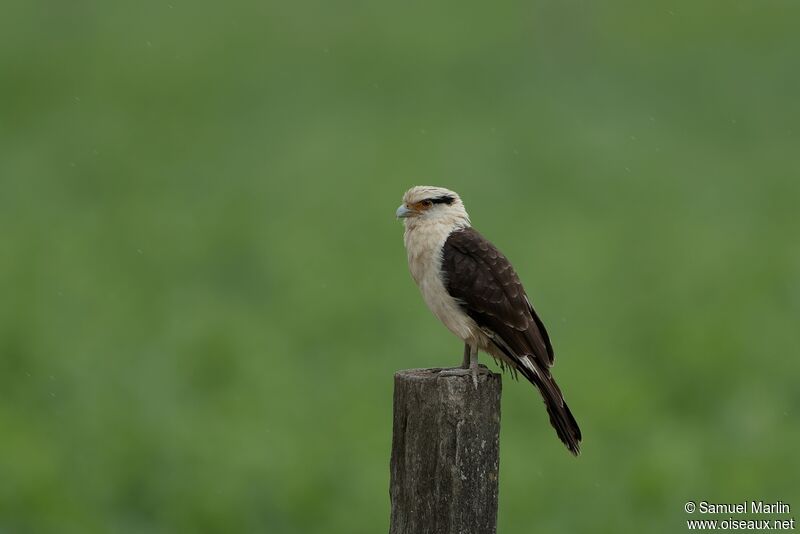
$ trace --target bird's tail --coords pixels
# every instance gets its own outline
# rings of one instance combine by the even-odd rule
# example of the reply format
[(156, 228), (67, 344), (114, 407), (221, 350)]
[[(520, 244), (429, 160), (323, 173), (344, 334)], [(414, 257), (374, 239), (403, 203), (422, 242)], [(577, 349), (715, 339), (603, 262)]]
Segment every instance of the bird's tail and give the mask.
[(519, 366), (519, 371), (540, 391), (547, 409), (551, 423), (561, 440), (565, 444), (572, 454), (576, 456), (580, 453), (581, 431), (566, 403), (560, 390), (548, 369), (543, 369), (529, 356), (526, 361), (532, 366), (524, 365)]

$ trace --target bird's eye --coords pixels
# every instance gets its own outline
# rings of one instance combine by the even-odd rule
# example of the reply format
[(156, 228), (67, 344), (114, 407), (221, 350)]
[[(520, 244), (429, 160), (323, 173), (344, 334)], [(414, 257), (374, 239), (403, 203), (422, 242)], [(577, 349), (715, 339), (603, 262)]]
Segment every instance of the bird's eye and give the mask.
[(420, 203), (426, 208), (430, 208), (432, 205), (433, 204), (431, 200), (426, 200), (428, 199), (424, 200)]

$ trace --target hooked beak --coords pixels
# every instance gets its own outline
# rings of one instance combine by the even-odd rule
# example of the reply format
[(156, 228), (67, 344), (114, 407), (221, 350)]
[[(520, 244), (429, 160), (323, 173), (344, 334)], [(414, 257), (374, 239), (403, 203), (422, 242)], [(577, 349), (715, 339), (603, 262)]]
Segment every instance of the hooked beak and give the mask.
[(403, 205), (399, 206), (397, 210), (396, 211), (396, 217), (399, 218), (407, 218), (411, 216), (413, 214), (412, 210), (408, 209), (403, 203)]

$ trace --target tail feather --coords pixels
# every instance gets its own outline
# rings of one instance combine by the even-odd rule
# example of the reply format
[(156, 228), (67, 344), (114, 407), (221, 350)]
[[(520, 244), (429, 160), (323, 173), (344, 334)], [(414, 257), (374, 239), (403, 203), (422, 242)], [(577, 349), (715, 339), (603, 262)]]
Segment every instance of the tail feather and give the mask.
[[(519, 366), (519, 370), (540, 392), (544, 400), (551, 424), (554, 428), (562, 442), (566, 445), (572, 454), (576, 456), (580, 454), (581, 431), (577, 423), (565, 401), (561, 392), (549, 371), (540, 367), (530, 358), (526, 358), (525, 365)], [(531, 362), (530, 368), (526, 363)]]
[[(544, 400), (551, 424), (561, 440), (574, 456), (580, 455), (581, 430), (566, 403), (560, 390), (550, 372), (547, 364), (541, 364), (534, 356), (526, 355), (518, 356), (503, 340), (496, 337), (491, 337), (492, 343), (498, 350), (506, 356), (506, 362), (512, 370), (520, 373), (538, 389)], [(497, 358), (500, 362), (504, 358)]]

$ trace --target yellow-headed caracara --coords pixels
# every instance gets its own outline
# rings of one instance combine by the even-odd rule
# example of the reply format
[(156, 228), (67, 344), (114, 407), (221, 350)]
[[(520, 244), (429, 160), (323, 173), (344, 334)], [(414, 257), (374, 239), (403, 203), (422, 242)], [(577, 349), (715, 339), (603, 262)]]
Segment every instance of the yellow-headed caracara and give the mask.
[(441, 371), (447, 374), (473, 374), (488, 372), (478, 364), (478, 351), (482, 350), (496, 359), (499, 363), (521, 374), (537, 388), (543, 397), (551, 423), (559, 437), (573, 454), (579, 454), (581, 432), (550, 372), (554, 359), (554, 353), (544, 325), (534, 310), (512, 265), (498, 249), (471, 227), (469, 217), (458, 194), (440, 187), (416, 186), (407, 191), (395, 215), (404, 220), (404, 240), (410, 271), (428, 307), (445, 326), (465, 343), (462, 367)]

